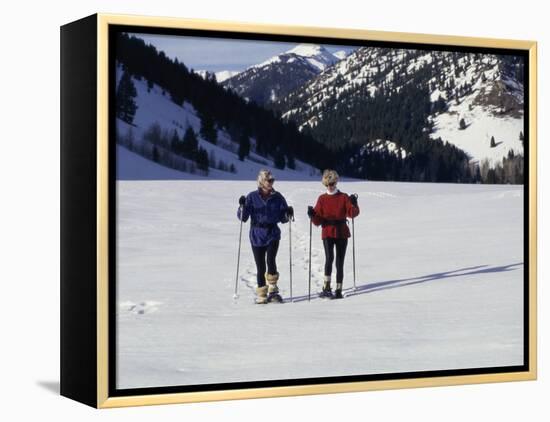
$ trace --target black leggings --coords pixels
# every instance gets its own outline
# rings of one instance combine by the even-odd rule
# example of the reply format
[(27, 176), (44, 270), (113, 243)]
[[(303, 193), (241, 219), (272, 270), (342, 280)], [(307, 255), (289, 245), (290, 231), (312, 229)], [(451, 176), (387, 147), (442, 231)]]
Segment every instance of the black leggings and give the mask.
[(267, 262), (267, 272), (270, 274), (277, 274), (276, 257), (279, 245), (279, 240), (274, 240), (268, 246), (258, 247), (252, 246), (252, 249), (256, 265), (257, 273), (257, 281), (258, 287), (262, 287), (266, 285), (265, 277), (266, 267), (266, 260)]
[(334, 247), (336, 247), (336, 283), (343, 283), (344, 271), (344, 263), (348, 240), (347, 238), (324, 238), (323, 242), (325, 254), (325, 275), (330, 276), (332, 273), (332, 268), (334, 260)]

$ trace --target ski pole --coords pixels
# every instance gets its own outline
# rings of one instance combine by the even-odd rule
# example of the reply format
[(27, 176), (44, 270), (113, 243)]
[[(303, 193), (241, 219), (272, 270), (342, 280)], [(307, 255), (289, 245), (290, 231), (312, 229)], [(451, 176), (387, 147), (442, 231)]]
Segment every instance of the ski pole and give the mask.
[(292, 215), (289, 219), (289, 259), (290, 279), (289, 277), (290, 283), (290, 297), (291, 303), (293, 300), (293, 293), (292, 286), (293, 288), (292, 271), (292, 238), (291, 225), (294, 218)]
[(356, 290), (356, 275), (355, 256), (355, 245), (354, 218), (352, 218), (352, 246), (353, 266), (353, 289)]
[(311, 293), (311, 266), (312, 246), (312, 218), (310, 217), (309, 238), (309, 265), (308, 294), (308, 301), (310, 301)]
[[(352, 247), (353, 267), (353, 286), (354, 292), (356, 289), (356, 269), (355, 248), (355, 240), (354, 221), (354, 217), (352, 217)], [(354, 194), (357, 199), (358, 195)]]
[(239, 236), (238, 253), (237, 266), (235, 282), (235, 291), (233, 297), (235, 299), (239, 298), (238, 293), (238, 283), (239, 269), (240, 261), (241, 241), (242, 237), (243, 215), (243, 211), (244, 207), (242, 204), (240, 207), (240, 227)]

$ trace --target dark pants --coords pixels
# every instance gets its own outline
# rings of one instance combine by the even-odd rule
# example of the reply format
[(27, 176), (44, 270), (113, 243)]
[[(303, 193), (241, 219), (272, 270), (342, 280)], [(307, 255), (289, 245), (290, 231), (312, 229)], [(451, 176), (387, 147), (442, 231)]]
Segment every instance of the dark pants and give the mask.
[(325, 275), (330, 276), (332, 273), (332, 268), (335, 256), (334, 253), (334, 249), (336, 249), (336, 283), (343, 283), (344, 271), (344, 263), (348, 240), (347, 238), (325, 238), (323, 242), (325, 254)]
[(257, 281), (258, 287), (262, 287), (266, 285), (265, 275), (266, 269), (266, 261), (267, 263), (267, 272), (270, 274), (277, 274), (276, 257), (279, 245), (279, 241), (277, 239), (276, 241), (272, 241), (269, 245), (261, 247), (252, 246), (252, 249), (256, 265), (257, 273)]

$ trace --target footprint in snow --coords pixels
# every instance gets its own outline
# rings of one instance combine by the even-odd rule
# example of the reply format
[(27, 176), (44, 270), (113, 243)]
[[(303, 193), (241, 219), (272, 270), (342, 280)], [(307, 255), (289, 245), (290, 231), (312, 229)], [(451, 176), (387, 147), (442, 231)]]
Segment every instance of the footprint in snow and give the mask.
[(129, 314), (142, 315), (158, 311), (159, 307), (163, 303), (154, 301), (144, 301), (136, 303), (130, 301), (127, 301), (119, 303), (119, 311), (122, 313)]

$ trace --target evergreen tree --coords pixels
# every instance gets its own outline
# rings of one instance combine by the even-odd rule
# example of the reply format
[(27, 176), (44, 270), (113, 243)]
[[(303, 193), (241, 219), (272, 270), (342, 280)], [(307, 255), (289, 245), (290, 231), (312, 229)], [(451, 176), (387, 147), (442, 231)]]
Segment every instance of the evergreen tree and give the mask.
[(125, 71), (122, 76), (116, 93), (116, 116), (128, 124), (132, 124), (137, 108), (135, 100), (137, 93), (136, 89), (129, 72)]
[(160, 125), (158, 122), (154, 122), (145, 132), (143, 136), (144, 140), (151, 143), (155, 145), (161, 144), (162, 140), (162, 130)]
[(520, 131), (519, 138), (519, 139), (522, 143), (522, 146), (524, 146), (524, 136), (523, 131)]
[(240, 136), (239, 141), (238, 156), (240, 161), (243, 161), (245, 157), (249, 155), (250, 151), (250, 141), (249, 137), (245, 134), (244, 133)]
[(446, 111), (447, 107), (447, 103), (446, 102), (440, 94), (438, 98), (434, 103), (433, 106), (433, 112), (436, 114)]
[(225, 171), (227, 171), (227, 166), (224, 161), (220, 159), (218, 162), (217, 168), (220, 170)]
[(283, 152), (279, 149), (278, 149), (275, 154), (274, 159), (274, 166), (279, 169), (281, 169), (281, 170), (285, 168), (285, 157)]
[(497, 183), (497, 177), (496, 170), (492, 168), (491, 167), (488, 171), (487, 176), (486, 183), (491, 184), (493, 184)]
[(462, 130), (466, 129), (466, 124), (464, 118), (461, 118), (459, 124), (459, 129)]
[(296, 166), (295, 161), (293, 154), (289, 153), (287, 153), (286, 158), (288, 168), (295, 170)]
[(176, 153), (179, 153), (181, 149), (181, 142), (176, 130), (177, 129), (174, 129), (172, 138), (170, 144), (171, 150)]
[(491, 149), (492, 148), (496, 147), (496, 144), (494, 136), (491, 136), (490, 145)]
[(182, 154), (190, 158), (193, 158), (198, 150), (199, 145), (198, 140), (194, 131), (191, 126), (188, 126), (184, 135), (183, 142), (182, 150)]
[(209, 163), (209, 159), (207, 151), (204, 148), (200, 147), (197, 152), (195, 160), (198, 168), (204, 171), (208, 171)]
[(152, 157), (154, 162), (159, 162), (159, 153), (158, 149), (156, 145), (153, 146)]
[(481, 173), (480, 168), (478, 163), (475, 167), (475, 182), (477, 183), (481, 182)]
[(209, 142), (213, 144), (217, 144), (217, 132), (214, 121), (210, 115), (204, 114), (201, 119), (201, 126), (200, 133), (203, 138)]

